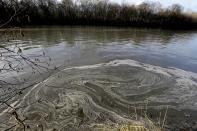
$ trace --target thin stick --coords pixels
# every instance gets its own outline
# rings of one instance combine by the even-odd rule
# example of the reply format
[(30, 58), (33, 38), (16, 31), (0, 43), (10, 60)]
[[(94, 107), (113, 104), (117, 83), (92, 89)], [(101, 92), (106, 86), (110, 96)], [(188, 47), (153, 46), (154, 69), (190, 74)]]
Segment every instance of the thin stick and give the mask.
[(128, 104), (128, 114), (130, 117), (130, 106)]
[(135, 104), (134, 106), (136, 119), (137, 121), (137, 110)]
[(161, 111), (159, 114), (159, 123), (158, 121), (159, 124), (159, 128), (161, 124)]
[(163, 121), (162, 126), (162, 130), (163, 128), (165, 123), (168, 110), (168, 106), (167, 105), (167, 109), (166, 109)]
[(147, 113), (148, 107), (147, 109), (148, 103), (148, 99), (146, 103), (146, 108), (145, 112)]

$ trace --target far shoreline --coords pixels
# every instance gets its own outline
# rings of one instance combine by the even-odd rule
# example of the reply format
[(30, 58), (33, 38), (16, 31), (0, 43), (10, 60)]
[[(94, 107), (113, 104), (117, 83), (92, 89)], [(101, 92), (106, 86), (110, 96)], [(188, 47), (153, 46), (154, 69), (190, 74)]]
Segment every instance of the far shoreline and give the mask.
[(12, 25), (4, 27), (5, 28), (0, 28), (0, 32), (7, 30), (18, 30), (20, 29), (25, 30), (29, 28), (30, 29), (34, 29), (38, 28), (39, 31), (39, 28), (57, 28), (55, 27), (59, 28), (61, 27), (70, 28), (93, 28), (114, 29), (129, 29), (146, 30), (153, 30), (170, 31), (197, 31), (197, 28), (166, 28), (154, 27), (138, 26), (124, 26), (110, 25), (112, 26), (108, 25), (87, 25), (89, 24), (85, 25), (75, 24), (76, 25), (63, 24), (59, 25), (55, 24), (49, 25), (45, 24), (47, 25), (32, 25), (16, 26)]

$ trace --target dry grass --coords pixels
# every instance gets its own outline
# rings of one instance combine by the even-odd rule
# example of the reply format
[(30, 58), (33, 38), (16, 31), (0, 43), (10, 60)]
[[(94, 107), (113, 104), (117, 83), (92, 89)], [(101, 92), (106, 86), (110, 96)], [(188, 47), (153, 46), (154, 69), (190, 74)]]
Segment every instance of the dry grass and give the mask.
[[(141, 107), (141, 116), (139, 117), (143, 117), (142, 119), (138, 119), (137, 116), (140, 116), (137, 113), (137, 107), (134, 107), (134, 113), (131, 115), (134, 116), (135, 121), (132, 123), (122, 123), (109, 125), (105, 124), (101, 124), (96, 126), (96, 130), (99, 131), (165, 131), (165, 126), (168, 109), (168, 105), (163, 115), (163, 118), (161, 118), (162, 115), (160, 111), (158, 118), (159, 118), (159, 121), (157, 122), (154, 121), (149, 118), (147, 114), (148, 110), (148, 100), (145, 104), (145, 108), (143, 111)], [(131, 114), (129, 113), (128, 115), (130, 116)]]
[(118, 124), (111, 126), (113, 125), (100, 125), (95, 129), (98, 131), (164, 131), (160, 128), (155, 126), (153, 126), (150, 128), (143, 125), (137, 125), (130, 123), (124, 123), (122, 124)]
[(99, 128), (96, 129), (99, 131), (148, 131), (148, 129), (147, 129), (143, 126), (138, 125), (126, 124), (116, 124), (118, 125), (112, 127), (104, 125), (103, 125)]

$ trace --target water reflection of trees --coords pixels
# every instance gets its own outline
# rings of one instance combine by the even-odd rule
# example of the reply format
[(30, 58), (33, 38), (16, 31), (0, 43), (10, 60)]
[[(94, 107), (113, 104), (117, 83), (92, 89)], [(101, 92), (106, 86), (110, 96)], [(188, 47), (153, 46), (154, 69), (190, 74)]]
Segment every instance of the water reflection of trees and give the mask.
[(153, 43), (162, 44), (168, 44), (172, 43), (172, 41), (180, 39), (189, 39), (196, 32), (180, 32), (166, 31), (154, 29), (149, 29), (129, 28), (130, 29), (122, 28), (110, 28), (102, 27), (104, 28), (92, 27), (44, 27), (40, 28), (29, 28), (23, 29), (25, 35), (23, 39), (25, 41), (32, 40), (31, 44), (44, 46), (46, 47), (50, 45), (54, 45), (63, 42), (68, 45), (73, 46), (77, 42), (83, 44), (96, 44), (110, 44), (114, 42), (118, 43), (120, 44), (125, 42), (127, 43), (139, 45), (149, 43), (149, 44)]

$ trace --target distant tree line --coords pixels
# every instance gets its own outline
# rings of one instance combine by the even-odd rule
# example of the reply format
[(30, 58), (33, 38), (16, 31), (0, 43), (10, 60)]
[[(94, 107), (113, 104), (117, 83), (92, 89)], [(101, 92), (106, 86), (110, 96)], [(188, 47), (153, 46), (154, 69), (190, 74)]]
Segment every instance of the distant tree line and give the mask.
[(193, 29), (197, 28), (197, 20), (188, 15), (187, 15), (182, 12), (183, 8), (179, 5), (175, 4), (168, 8), (164, 8), (158, 3), (145, 2), (138, 5), (134, 5), (111, 3), (107, 1), (103, 1), (77, 0), (74, 1), (70, 0), (62, 0), (60, 3), (55, 0), (0, 0), (0, 25), (4, 25), (4, 22), (9, 21), (10, 25), (18, 26), (25, 25), (80, 25), (113, 26), (131, 26), (138, 27), (157, 28), (180, 29), (188, 28)]

